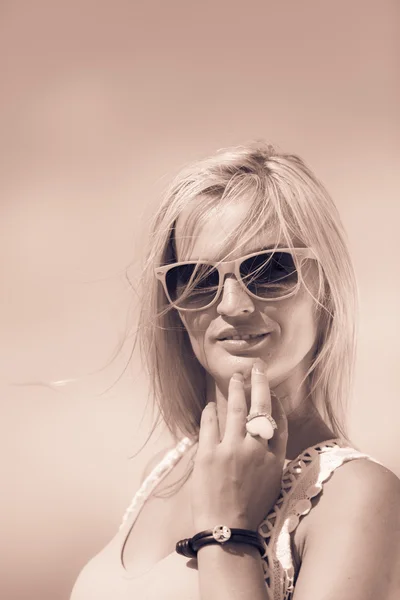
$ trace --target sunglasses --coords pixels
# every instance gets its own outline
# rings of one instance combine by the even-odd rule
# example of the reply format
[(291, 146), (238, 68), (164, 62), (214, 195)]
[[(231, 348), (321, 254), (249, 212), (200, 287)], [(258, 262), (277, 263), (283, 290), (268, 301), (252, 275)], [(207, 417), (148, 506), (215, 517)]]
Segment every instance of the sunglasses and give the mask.
[(168, 301), (177, 309), (183, 311), (196, 311), (211, 307), (218, 299), (222, 291), (225, 274), (233, 274), (239, 283), (250, 296), (263, 301), (275, 301), (287, 298), (295, 294), (299, 289), (301, 282), (298, 266), (306, 259), (317, 259), (311, 248), (279, 248), (272, 251), (261, 251), (247, 255), (232, 261), (217, 262), (205, 261), (191, 261), (174, 263), (156, 268), (155, 273), (156, 277), (162, 284)]

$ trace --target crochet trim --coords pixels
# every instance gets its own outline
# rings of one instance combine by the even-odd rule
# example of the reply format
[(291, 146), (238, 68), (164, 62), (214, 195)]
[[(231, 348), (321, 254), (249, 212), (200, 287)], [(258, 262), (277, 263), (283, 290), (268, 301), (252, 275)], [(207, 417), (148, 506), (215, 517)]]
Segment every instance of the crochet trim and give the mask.
[(150, 473), (144, 480), (139, 489), (138, 489), (131, 502), (124, 514), (119, 529), (121, 531), (127, 520), (131, 517), (132, 513), (138, 513), (146, 500), (158, 484), (170, 471), (187, 449), (191, 447), (195, 442), (186, 436), (171, 450), (167, 452), (160, 462)]
[(291, 535), (297, 527), (301, 517), (309, 513), (312, 507), (311, 500), (320, 494), (323, 488), (323, 484), (337, 467), (346, 462), (355, 458), (372, 458), (367, 455), (349, 447), (345, 441), (339, 439), (327, 441), (306, 449), (301, 455), (289, 463), (283, 473), (281, 492), (274, 506), (258, 527), (258, 531), (265, 539), (266, 549), (263, 559), (263, 565), (265, 581), (271, 600), (290, 600), (294, 591), (295, 569), (293, 563), (291, 543)]

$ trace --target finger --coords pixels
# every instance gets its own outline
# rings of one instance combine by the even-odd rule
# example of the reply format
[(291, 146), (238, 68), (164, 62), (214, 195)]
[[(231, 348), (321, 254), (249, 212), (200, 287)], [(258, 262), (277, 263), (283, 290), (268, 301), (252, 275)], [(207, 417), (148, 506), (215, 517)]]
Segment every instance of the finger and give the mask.
[(286, 451), (288, 435), (288, 423), (285, 411), (280, 400), (273, 393), (272, 398), (272, 415), (277, 425), (277, 429), (275, 429), (273, 437), (269, 441), (269, 448), (275, 455), (283, 457), (286, 455)]
[(217, 411), (215, 402), (209, 402), (205, 407), (202, 412), (200, 424), (198, 448), (197, 453), (199, 454), (203, 452), (205, 453), (214, 448), (220, 441), (220, 432)]
[(257, 359), (253, 366), (251, 376), (251, 399), (250, 414), (258, 412), (271, 414), (272, 407), (271, 404), (271, 396), (268, 379), (266, 373), (266, 363), (260, 359)]
[(235, 373), (229, 383), (227, 409), (225, 431), (223, 441), (226, 442), (233, 442), (244, 439), (246, 432), (245, 423), (246, 425), (247, 407), (244, 388), (243, 377), (240, 373)]
[[(254, 363), (251, 374), (251, 402), (249, 414), (262, 413), (271, 414), (271, 396), (268, 379), (266, 373), (266, 364), (260, 358)], [(266, 451), (269, 447), (269, 440), (258, 435), (254, 436), (248, 430), (246, 438), (246, 444), (253, 450), (261, 450)], [(259, 426), (269, 425), (266, 421), (258, 422)], [(251, 429), (251, 424), (249, 426)]]

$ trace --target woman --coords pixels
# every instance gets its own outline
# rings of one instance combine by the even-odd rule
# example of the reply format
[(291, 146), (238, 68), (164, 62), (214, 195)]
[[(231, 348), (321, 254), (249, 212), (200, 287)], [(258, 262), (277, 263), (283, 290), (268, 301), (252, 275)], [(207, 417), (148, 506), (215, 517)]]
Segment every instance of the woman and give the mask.
[(355, 341), (356, 286), (339, 216), (327, 192), (299, 157), (278, 152), (263, 142), (225, 150), (180, 172), (155, 216), (144, 279), (140, 335), (153, 389), (162, 416), (175, 441), (174, 447), (153, 459), (114, 539), (81, 571), (70, 600), (192, 599), (211, 600), (339, 600), (394, 599), (399, 591), (400, 480), (382, 465), (353, 447), (348, 437), (343, 416), (352, 378)]

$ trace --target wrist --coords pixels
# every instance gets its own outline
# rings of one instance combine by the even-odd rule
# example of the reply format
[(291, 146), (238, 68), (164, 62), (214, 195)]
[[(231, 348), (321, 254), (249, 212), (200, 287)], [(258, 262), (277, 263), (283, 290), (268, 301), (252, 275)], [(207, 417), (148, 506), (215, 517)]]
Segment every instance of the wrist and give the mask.
[(244, 556), (246, 555), (254, 558), (261, 559), (261, 554), (260, 550), (253, 545), (249, 543), (237, 542), (232, 542), (228, 541), (223, 544), (210, 544), (201, 546), (197, 551), (197, 556), (202, 555), (208, 554), (210, 556), (217, 558), (219, 553), (224, 552), (228, 553), (228, 554)]
[(227, 544), (234, 546), (229, 553), (243, 555), (243, 553), (252, 554), (246, 547), (251, 546), (257, 550), (262, 557), (265, 553), (265, 539), (257, 532), (249, 529), (241, 528), (230, 528), (229, 526), (220, 524), (211, 529), (204, 530), (197, 533), (191, 538), (186, 538), (177, 542), (176, 549), (177, 553), (189, 557), (196, 557), (199, 550), (206, 546), (212, 545), (223, 546)]

